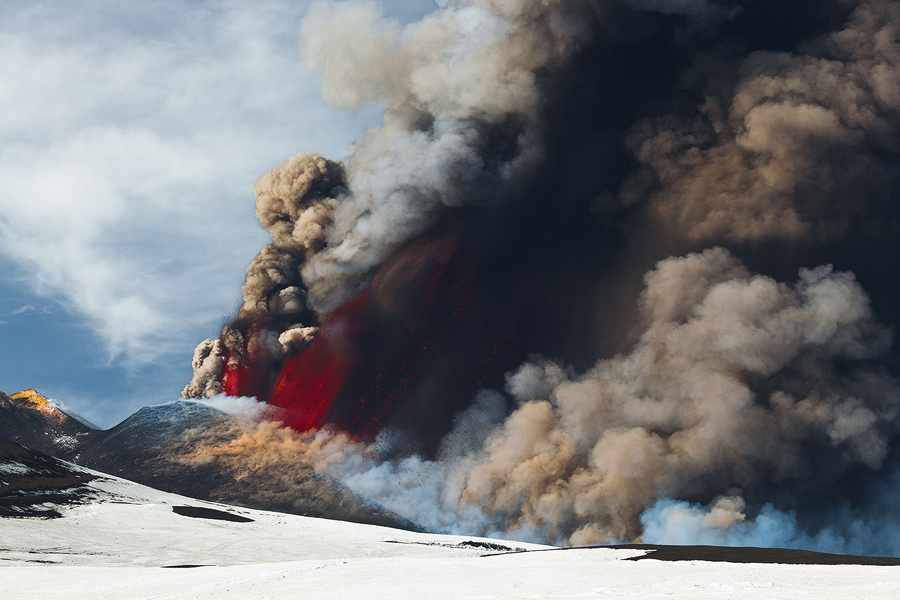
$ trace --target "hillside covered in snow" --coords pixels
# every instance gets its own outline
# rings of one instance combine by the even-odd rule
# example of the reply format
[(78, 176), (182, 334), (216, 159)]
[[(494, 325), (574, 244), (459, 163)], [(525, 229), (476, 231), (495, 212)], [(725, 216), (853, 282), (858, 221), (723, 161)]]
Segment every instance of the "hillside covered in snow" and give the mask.
[[(900, 560), (838, 556), (792, 551), (698, 547), (607, 547), (564, 549), (491, 539), (430, 534), (228, 506), (186, 498), (85, 469), (6, 442), (0, 455), (0, 505), (13, 499), (21, 510), (0, 517), (0, 597), (22, 599), (169, 599), (272, 598), (287, 595), (314, 598), (655, 598), (895, 598), (900, 587)], [(786, 564), (782, 563), (864, 563), (868, 564)]]

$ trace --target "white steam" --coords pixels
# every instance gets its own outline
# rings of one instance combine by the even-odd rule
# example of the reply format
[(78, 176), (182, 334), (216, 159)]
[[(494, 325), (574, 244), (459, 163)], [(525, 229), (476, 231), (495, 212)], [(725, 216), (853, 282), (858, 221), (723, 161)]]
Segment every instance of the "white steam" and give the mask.
[[(772, 504), (766, 504), (752, 517), (748, 516), (742, 497), (719, 497), (710, 506), (668, 499), (661, 499), (641, 514), (642, 542), (654, 544), (740, 546), (792, 548), (842, 554), (888, 556), (897, 554), (900, 547), (900, 529), (896, 525), (900, 516), (892, 490), (882, 489), (868, 508), (855, 510), (846, 505), (838, 507), (825, 517), (820, 517), (813, 527), (802, 527), (795, 512), (776, 509)], [(895, 475), (888, 479), (893, 490), (899, 482)]]
[(227, 396), (223, 394), (218, 394), (208, 398), (196, 400), (194, 402), (217, 409), (230, 416), (253, 422), (262, 420), (272, 414), (272, 407), (251, 397), (237, 397)]

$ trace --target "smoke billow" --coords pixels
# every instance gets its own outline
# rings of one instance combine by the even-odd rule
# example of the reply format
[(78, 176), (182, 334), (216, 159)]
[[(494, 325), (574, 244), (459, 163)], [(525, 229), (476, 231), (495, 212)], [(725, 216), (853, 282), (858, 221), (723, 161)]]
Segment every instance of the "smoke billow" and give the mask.
[[(506, 419), (502, 399), (483, 396), (459, 418), (436, 460), (409, 459), (373, 465), (361, 457), (328, 468), (352, 486), (427, 526), (497, 532), (576, 545), (640, 537), (644, 510), (667, 498), (686, 498), (705, 503), (727, 495), (735, 506), (763, 506), (773, 494), (783, 501), (801, 502), (825, 493), (839, 493), (845, 474), (854, 470), (879, 471), (897, 432), (900, 391), (895, 378), (869, 363), (890, 347), (890, 333), (873, 317), (867, 297), (850, 274), (833, 272), (828, 266), (802, 272), (793, 287), (747, 271), (727, 250), (717, 249), (662, 261), (645, 277), (647, 285), (641, 297), (641, 335), (630, 353), (599, 361), (592, 370), (578, 376), (555, 362), (536, 357), (508, 376), (506, 390), (517, 406)], [(422, 514), (409, 514), (415, 505), (406, 495), (431, 497)], [(459, 520), (466, 511), (480, 515), (476, 523)], [(432, 506), (444, 507), (435, 516)]]
[(193, 374), (191, 382), (186, 385), (182, 394), (184, 398), (203, 398), (212, 397), (221, 392), (220, 378), (225, 366), (221, 346), (219, 340), (206, 340), (195, 348), (192, 364)]
[(900, 26), (900, 7), (890, 2), (863, 2), (841, 31), (808, 43), (804, 55), (760, 50), (736, 61), (708, 63), (691, 76), (704, 86), (700, 115), (666, 115), (641, 124), (631, 135), (630, 145), (644, 168), (642, 175), (653, 177), (656, 188), (650, 198), (653, 213), (691, 237), (702, 241), (828, 238), (842, 236), (852, 227), (876, 228), (886, 216), (896, 217), (896, 199), (892, 191), (898, 176), (897, 161), (884, 159), (896, 155), (900, 119), (900, 50), (896, 41)]
[(824, 267), (802, 272), (794, 288), (761, 276), (750, 276), (727, 252), (715, 248), (698, 255), (666, 259), (646, 276), (647, 286), (641, 300), (642, 332), (632, 352), (602, 361), (582, 376), (567, 376), (560, 366), (540, 360), (528, 363), (509, 377), (507, 390), (520, 405), (490, 437), (471, 465), (461, 500), (481, 506), (490, 514), (503, 514), (511, 527), (523, 521), (547, 531), (549, 537), (579, 544), (638, 537), (639, 515), (659, 498), (708, 498), (738, 490), (756, 502), (764, 501), (770, 485), (801, 499), (808, 489), (827, 490), (848, 468), (880, 469), (888, 451), (888, 441), (895, 435), (899, 395), (896, 379), (866, 366), (866, 360), (888, 349), (889, 335), (873, 318), (865, 295), (850, 275)]
[(345, 190), (343, 166), (313, 154), (301, 154), (289, 159), (259, 179), (256, 185), (257, 215), (262, 225), (272, 234), (274, 243), (265, 247), (251, 263), (242, 290), (243, 302), (236, 322), (225, 328), (220, 340), (206, 340), (196, 348), (193, 362), (194, 376), (181, 395), (186, 398), (212, 397), (226, 390), (234, 396), (252, 395), (268, 374), (248, 372), (247, 364), (264, 363), (257, 370), (266, 369), (265, 363), (274, 363), (284, 359), (285, 353), (300, 351), (314, 334), (316, 328), (303, 325), (315, 321), (306, 304), (306, 291), (299, 278), (298, 270), (304, 259), (325, 247), (325, 229), (332, 222), (336, 201), (333, 196)]
[(302, 26), (302, 56), (321, 73), (325, 98), (350, 110), (372, 101), (386, 106), (383, 124), (360, 139), (343, 165), (308, 153), (286, 160), (256, 185), (257, 217), (274, 239), (249, 266), (239, 317), (215, 340), (199, 345), (185, 397), (254, 396), (278, 408), (278, 419), (304, 436), (266, 424), (243, 441), (261, 464), (286, 464), (295, 446), (298, 459), (427, 528), (575, 544), (620, 540), (777, 544), (871, 553), (900, 552), (893, 533), (881, 545), (862, 542), (898, 510), (888, 500), (897, 483), (900, 397), (892, 325), (897, 321), (900, 166), (900, 6), (887, 0), (770, 1), (464, 0), (446, 3), (419, 23), (403, 26), (383, 18), (374, 3), (313, 5)]

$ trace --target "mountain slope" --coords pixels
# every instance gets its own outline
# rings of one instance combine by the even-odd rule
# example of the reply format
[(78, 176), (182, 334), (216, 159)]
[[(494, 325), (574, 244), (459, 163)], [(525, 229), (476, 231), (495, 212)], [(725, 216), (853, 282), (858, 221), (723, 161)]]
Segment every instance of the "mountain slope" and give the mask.
[(239, 421), (214, 408), (193, 402), (180, 401), (163, 405), (144, 407), (118, 425), (99, 434), (78, 451), (78, 464), (153, 487), (193, 498), (295, 514), (414, 529), (414, 524), (353, 493), (333, 478), (317, 473), (313, 467), (299, 460), (277, 465), (260, 464), (241, 456), (196, 458), (195, 453), (200, 445), (227, 445), (248, 430)]
[[(0, 563), (27, 563), (36, 559), (45, 564), (92, 566), (181, 566), (201, 562), (220, 566), (306, 559), (327, 559), (363, 556), (476, 556), (485, 552), (485, 546), (508, 551), (542, 547), (517, 543), (502, 546), (491, 540), (426, 534), (391, 528), (247, 509), (183, 497), (97, 472), (93, 472), (8, 443), (0, 446), (0, 471), (19, 470), (20, 485), (43, 497), (45, 509), (55, 511), (57, 518), (0, 518)], [(59, 485), (62, 476), (79, 476), (68, 487)], [(50, 497), (65, 487), (69, 496)], [(55, 471), (52, 476), (45, 472), (48, 465)]]
[(32, 449), (66, 459), (74, 458), (79, 449), (96, 438), (98, 431), (88, 425), (77, 417), (63, 411), (33, 389), (10, 395), (0, 392), (0, 436)]
[(61, 517), (60, 507), (86, 502), (93, 498), (85, 484), (96, 479), (97, 475), (78, 468), (71, 464), (24, 447), (4, 438), (0, 438), (0, 517)]
[(281, 512), (411, 529), (417, 529), (415, 524), (355, 494), (333, 478), (317, 473), (313, 467), (300, 460), (278, 465), (260, 465), (239, 456), (198, 459), (194, 456), (199, 444), (226, 445), (247, 431), (247, 425), (217, 409), (200, 403), (180, 401), (162, 405), (144, 407), (111, 429), (98, 431), (56, 406), (33, 389), (10, 395), (0, 393), (0, 436), (30, 449), (92, 469), (193, 498)]

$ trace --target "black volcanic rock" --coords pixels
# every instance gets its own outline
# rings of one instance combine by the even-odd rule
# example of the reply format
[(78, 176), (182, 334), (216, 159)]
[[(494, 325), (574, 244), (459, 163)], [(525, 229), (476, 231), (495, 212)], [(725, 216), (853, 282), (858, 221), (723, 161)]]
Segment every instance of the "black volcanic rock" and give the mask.
[(595, 546), (601, 548), (649, 550), (648, 554), (624, 559), (631, 561), (649, 560), (670, 561), (701, 561), (752, 564), (838, 565), (900, 566), (900, 558), (892, 557), (845, 555), (817, 552), (795, 549), (726, 546), (684, 545), (621, 544), (617, 545)]
[(57, 508), (62, 505), (82, 504), (93, 496), (84, 484), (97, 478), (97, 475), (83, 471), (72, 465), (50, 456), (24, 447), (0, 436), (0, 517), (39, 517), (52, 518), (61, 516)]

